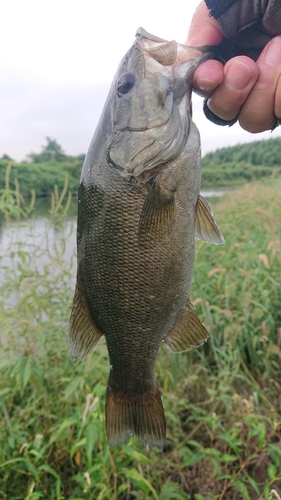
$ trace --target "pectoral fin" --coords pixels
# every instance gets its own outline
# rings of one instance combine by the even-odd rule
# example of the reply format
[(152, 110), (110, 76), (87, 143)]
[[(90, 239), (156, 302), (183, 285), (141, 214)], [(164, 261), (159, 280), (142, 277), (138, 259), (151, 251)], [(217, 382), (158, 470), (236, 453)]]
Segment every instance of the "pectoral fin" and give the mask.
[(201, 345), (208, 337), (208, 333), (204, 326), (194, 312), (192, 302), (188, 299), (187, 303), (185, 307), (182, 315), (178, 323), (173, 330), (164, 340), (168, 349), (175, 353), (179, 353)]
[(176, 181), (173, 174), (164, 172), (159, 174), (153, 182), (145, 200), (140, 217), (139, 228), (139, 236), (148, 234), (160, 237), (171, 225), (174, 219), (175, 201), (174, 195), (176, 188)]
[(77, 282), (73, 301), (73, 305), (71, 313), (67, 337), (68, 337), (68, 343), (69, 351), (74, 361), (86, 357), (87, 355), (98, 342), (102, 335), (92, 320), (88, 307), (84, 298), (80, 291), (79, 282)]
[(196, 206), (195, 215), (195, 236), (199, 239), (215, 244), (224, 244), (224, 238), (219, 229), (214, 219), (212, 211), (209, 203), (203, 196), (199, 195)]

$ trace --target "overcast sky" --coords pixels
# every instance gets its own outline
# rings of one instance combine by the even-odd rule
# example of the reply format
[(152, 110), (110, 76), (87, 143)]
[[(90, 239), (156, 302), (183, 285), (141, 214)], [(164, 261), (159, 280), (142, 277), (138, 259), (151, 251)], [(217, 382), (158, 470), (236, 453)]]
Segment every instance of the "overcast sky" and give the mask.
[[(155, 0), (128, 1), (104, 0), (5, 0), (1, 3), (0, 58), (0, 156), (6, 153), (18, 161), (31, 152), (39, 152), (47, 136), (56, 139), (67, 154), (74, 155), (86, 152), (102, 109), (110, 84), (120, 60), (133, 42), (136, 30), (140, 26), (160, 37), (185, 42), (191, 17), (200, 0), (175, 0), (170, 2)], [(200, 129), (203, 153), (233, 144), (281, 135), (280, 128), (275, 131), (256, 135), (249, 134), (236, 125), (230, 128), (212, 125), (203, 115), (201, 98), (194, 96), (194, 120)]]

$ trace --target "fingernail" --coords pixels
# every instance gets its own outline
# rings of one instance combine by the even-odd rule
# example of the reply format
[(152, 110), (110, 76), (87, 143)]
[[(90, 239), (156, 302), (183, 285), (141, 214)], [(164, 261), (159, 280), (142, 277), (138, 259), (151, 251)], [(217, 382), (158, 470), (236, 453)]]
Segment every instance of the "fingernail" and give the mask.
[(274, 38), (268, 45), (265, 50), (264, 58), (264, 62), (268, 65), (274, 67), (279, 64), (281, 63), (281, 36)]
[(211, 79), (202, 78), (198, 78), (196, 82), (197, 86), (198, 86), (198, 90), (202, 90), (200, 91), (205, 92), (213, 91), (216, 86), (217, 86), (217, 82)]
[(229, 89), (238, 91), (242, 90), (249, 84), (253, 77), (253, 72), (249, 67), (242, 63), (236, 63), (231, 66), (227, 72), (225, 78), (225, 84)]

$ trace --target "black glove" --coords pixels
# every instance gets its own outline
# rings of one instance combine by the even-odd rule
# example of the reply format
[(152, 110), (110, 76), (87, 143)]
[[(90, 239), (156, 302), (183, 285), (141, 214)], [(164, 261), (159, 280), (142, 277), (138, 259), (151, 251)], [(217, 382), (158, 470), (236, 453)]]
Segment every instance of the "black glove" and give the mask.
[(223, 62), (237, 55), (246, 55), (256, 60), (267, 43), (274, 37), (281, 34), (281, 0), (204, 0), (212, 16), (218, 21), (225, 38), (217, 49), (216, 57)]
[[(219, 46), (215, 48), (215, 53), (214, 58), (225, 64), (230, 59), (238, 55), (246, 55), (256, 61), (264, 47), (272, 38), (281, 34), (281, 0), (204, 0), (211, 14), (218, 22), (225, 38)], [(204, 103), (203, 109), (206, 116), (209, 120), (218, 125), (233, 125), (237, 120), (237, 118), (230, 121), (224, 120), (217, 116), (207, 107), (207, 98)], [(272, 130), (281, 122), (277, 118)]]

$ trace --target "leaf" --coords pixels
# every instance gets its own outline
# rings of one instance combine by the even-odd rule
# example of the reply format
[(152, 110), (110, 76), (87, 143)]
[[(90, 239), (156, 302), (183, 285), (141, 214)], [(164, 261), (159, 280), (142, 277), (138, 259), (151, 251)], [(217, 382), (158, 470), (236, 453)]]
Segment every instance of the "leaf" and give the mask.
[(128, 489), (128, 484), (126, 483), (124, 483), (120, 485), (118, 489), (118, 494), (120, 494), (124, 492)]
[(0, 408), (1, 408), (5, 418), (7, 425), (9, 429), (10, 434), (13, 434), (13, 430), (11, 422), (9, 416), (7, 408), (5, 404), (5, 403), (4, 399), (3, 399), (0, 394)]
[(28, 495), (25, 500), (38, 500), (44, 496), (44, 494), (39, 492), (35, 492), (28, 494)]
[(281, 448), (275, 444), (271, 443), (269, 443), (268, 446), (268, 448), (274, 451), (280, 455), (281, 457)]
[(270, 480), (270, 482), (274, 481), (274, 480), (276, 477), (276, 469), (275, 464), (274, 466), (273, 464), (269, 466), (267, 471), (269, 480)]
[(150, 462), (149, 458), (136, 450), (128, 445), (126, 445), (126, 444), (122, 446), (122, 451), (123, 451), (129, 456), (135, 460), (139, 462), (148, 464)]
[(189, 445), (196, 447), (201, 447), (201, 445), (198, 441), (192, 440), (190, 440), (186, 443)]
[(222, 454), (219, 459), (220, 462), (231, 462), (235, 460), (237, 460), (237, 456), (235, 456), (228, 454)]
[(27, 459), (24, 459), (24, 461), (26, 465), (27, 469), (33, 477), (37, 480), (38, 480), (38, 473), (31, 461)]
[(55, 486), (57, 498), (60, 498), (60, 494), (62, 482), (60, 477), (56, 471), (53, 468), (46, 464), (43, 464), (40, 469), (45, 471), (49, 473), (55, 477), (56, 479), (56, 488)]
[(88, 424), (86, 428), (86, 442), (85, 446), (87, 459), (89, 463), (90, 467), (92, 464), (92, 460), (94, 447), (97, 439), (97, 434), (96, 427), (92, 424)]
[(152, 494), (154, 499), (156, 500), (160, 500), (158, 495), (156, 491), (147, 479), (146, 479), (135, 469), (129, 469), (125, 471), (125, 476), (132, 481), (147, 495), (147, 494), (149, 490)]
[(248, 475), (246, 475), (247, 480), (248, 482), (254, 490), (259, 496), (260, 492), (258, 485), (254, 479)]
[(204, 448), (204, 453), (205, 451), (206, 456), (220, 456), (221, 454), (221, 453), (218, 449), (214, 448)]
[(248, 490), (245, 484), (241, 481), (237, 480), (233, 480), (233, 485), (241, 492), (243, 496), (243, 500), (251, 500), (250, 496), (248, 492)]
[(266, 436), (266, 427), (264, 423), (260, 422), (258, 426), (257, 432), (258, 434), (258, 447), (260, 448), (264, 445)]
[(26, 387), (31, 375), (32, 370), (31, 369), (31, 363), (29, 358), (27, 357), (26, 356), (26, 361), (25, 366), (23, 372), (23, 385), (24, 389)]
[(178, 483), (172, 482), (166, 482), (162, 487), (159, 496), (159, 500), (189, 500), (189, 496), (184, 492), (183, 492), (181, 487)]
[(245, 447), (246, 445), (246, 443), (240, 439), (238, 438), (235, 439), (228, 435), (223, 434), (219, 434), (219, 438), (227, 442), (227, 443), (230, 447), (236, 454), (237, 456), (241, 451), (241, 447)]
[(38, 468), (38, 470), (45, 471), (52, 475), (58, 480), (60, 480), (60, 476), (59, 475), (52, 467), (47, 464), (44, 464)]
[(266, 480), (263, 493), (264, 493), (264, 498), (269, 499), (270, 488), (269, 485), (268, 480)]
[(80, 448), (85, 446), (86, 444), (86, 438), (84, 437), (78, 442), (73, 444), (70, 451), (70, 456), (71, 458), (75, 457), (75, 455), (77, 451)]
[(203, 452), (199, 452), (197, 453), (192, 453), (190, 457), (184, 460), (180, 467), (182, 470), (182, 468), (187, 467), (193, 465), (197, 462), (205, 458), (205, 453)]
[(12, 459), (2, 463), (0, 463), (0, 468), (6, 467), (7, 465), (14, 464), (20, 462), (25, 462), (25, 459), (23, 458), (14, 458), (16, 459)]
[(55, 434), (51, 434), (50, 440), (50, 444), (54, 443), (57, 439), (63, 430), (69, 427), (77, 425), (77, 421), (76, 418), (72, 418), (74, 417), (70, 418), (69, 418), (63, 421), (58, 430), (53, 433)]

